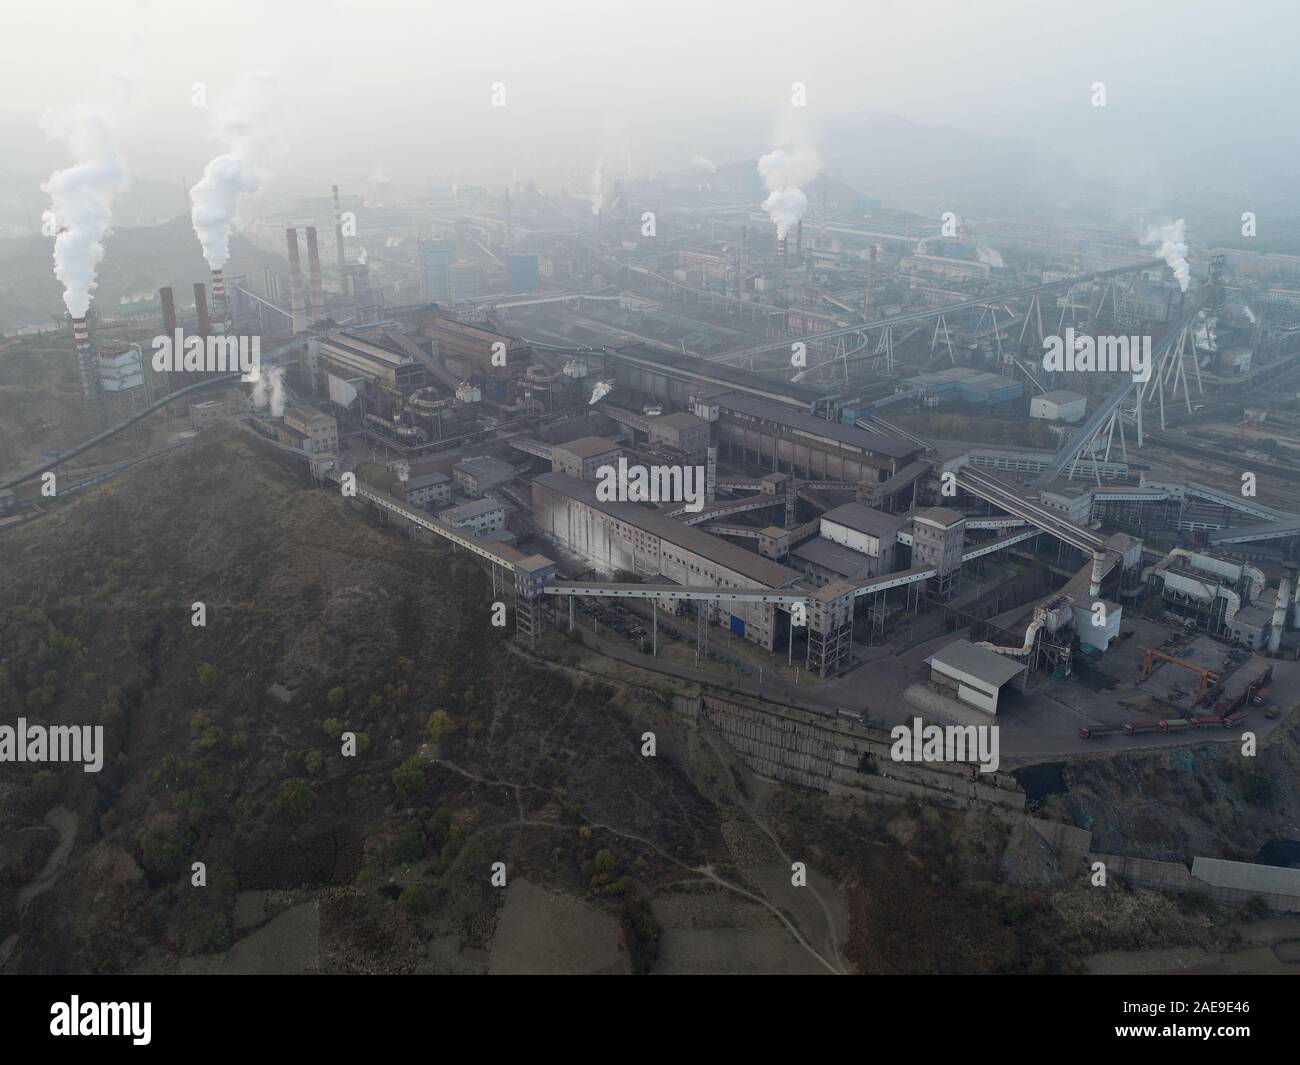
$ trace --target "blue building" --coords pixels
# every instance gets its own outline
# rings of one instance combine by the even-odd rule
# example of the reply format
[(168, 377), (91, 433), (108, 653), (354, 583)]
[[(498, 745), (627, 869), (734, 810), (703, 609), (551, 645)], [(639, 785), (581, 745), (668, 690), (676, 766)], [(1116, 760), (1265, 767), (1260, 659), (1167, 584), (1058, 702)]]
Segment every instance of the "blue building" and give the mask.
[(454, 240), (444, 239), (434, 239), (419, 241), (419, 261), (422, 295), (425, 299), (435, 301), (446, 301), (448, 297), (448, 286), (447, 267), (457, 260), (457, 247)]

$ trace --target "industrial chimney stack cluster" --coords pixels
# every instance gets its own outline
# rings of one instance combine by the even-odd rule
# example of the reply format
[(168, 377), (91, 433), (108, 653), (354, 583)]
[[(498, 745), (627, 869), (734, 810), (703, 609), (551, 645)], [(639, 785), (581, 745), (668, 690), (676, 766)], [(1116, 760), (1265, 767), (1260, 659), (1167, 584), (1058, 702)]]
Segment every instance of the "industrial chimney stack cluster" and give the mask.
[(286, 235), (289, 265), (289, 276), (293, 333), (298, 334), (304, 332), (306, 327), (299, 244), (296, 228), (290, 227), (286, 229)]

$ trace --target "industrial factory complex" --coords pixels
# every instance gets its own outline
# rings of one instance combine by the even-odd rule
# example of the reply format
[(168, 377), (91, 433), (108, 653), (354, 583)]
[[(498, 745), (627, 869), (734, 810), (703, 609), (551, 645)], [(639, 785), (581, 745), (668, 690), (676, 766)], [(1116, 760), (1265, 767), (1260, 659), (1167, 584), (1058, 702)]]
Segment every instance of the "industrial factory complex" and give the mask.
[[(172, 288), (159, 291), (157, 331), (260, 341), (260, 377), (152, 369), (148, 338), (98, 345), (86, 316), (66, 322), (91, 418), (107, 432), (177, 398), (192, 429), (229, 419), (305, 460), (315, 481), (368, 502), (417, 538), (449, 542), (483, 560), (525, 644), (573, 637), (684, 679), (716, 676), (775, 688), (821, 712), (900, 717), (916, 705), (960, 721), (996, 715), (1077, 743), (1113, 731), (1164, 733), (1228, 721), (1295, 658), (1300, 626), (1296, 450), (1251, 446), (1261, 422), (1293, 434), (1300, 363), (1300, 301), (1284, 282), (1243, 284), (1229, 255), (1207, 248), (1182, 284), (1167, 259), (1106, 230), (1027, 231), (992, 220), (940, 240), (888, 211), (862, 221), (826, 199), (784, 233), (761, 214), (665, 181), (618, 184), (599, 212), (520, 184), (501, 195), (479, 187), (372, 208), (339, 193), (300, 203), (299, 222), (260, 231), (287, 266), (258, 275), (219, 268), (193, 290), (193, 313), (180, 315)], [(1150, 357), (1149, 373), (1060, 371), (1042, 353), (1066, 335), (1130, 340)], [(988, 241), (1067, 249), (1036, 268), (983, 253)], [(1223, 446), (1207, 450), (1181, 428), (1201, 421), (1221, 426)], [(655, 236), (642, 235), (645, 211), (658, 216)]]

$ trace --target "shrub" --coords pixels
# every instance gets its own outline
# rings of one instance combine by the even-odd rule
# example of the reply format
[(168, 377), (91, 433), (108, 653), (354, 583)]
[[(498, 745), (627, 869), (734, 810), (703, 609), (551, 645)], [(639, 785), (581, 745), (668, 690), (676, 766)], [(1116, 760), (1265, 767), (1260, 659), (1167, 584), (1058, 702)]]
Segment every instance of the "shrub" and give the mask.
[(455, 729), (455, 723), (448, 713), (443, 709), (435, 709), (427, 721), (427, 732), (434, 741), (440, 741)]
[(392, 772), (392, 779), (399, 801), (408, 802), (416, 798), (423, 789), (425, 784), (424, 763), (419, 757), (413, 757), (403, 762), (399, 767)]
[(338, 739), (342, 732), (342, 724), (337, 717), (330, 716), (325, 719), (322, 724), (324, 733), (331, 739)]
[(413, 885), (406, 888), (402, 893), (399, 899), (399, 904), (403, 910), (409, 917), (418, 918), (426, 915), (433, 910), (434, 898), (432, 891), (426, 885)]
[(282, 783), (280, 794), (280, 800), (293, 814), (304, 815), (311, 811), (314, 804), (315, 796), (310, 784), (301, 778), (293, 778)]
[(305, 769), (309, 775), (315, 775), (320, 771), (323, 762), (322, 753), (318, 750), (311, 750), (306, 756), (304, 761)]
[(214, 682), (217, 676), (217, 671), (211, 663), (205, 662), (198, 667), (198, 680), (201, 687), (208, 687)]

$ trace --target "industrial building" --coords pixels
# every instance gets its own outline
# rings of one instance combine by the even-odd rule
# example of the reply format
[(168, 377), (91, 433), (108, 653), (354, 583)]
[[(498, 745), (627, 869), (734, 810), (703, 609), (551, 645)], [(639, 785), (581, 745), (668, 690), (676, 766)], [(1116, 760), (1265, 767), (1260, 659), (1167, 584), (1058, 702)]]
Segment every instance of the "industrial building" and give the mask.
[(410, 505), (422, 507), (436, 507), (451, 502), (453, 482), (446, 474), (436, 471), (410, 476), (403, 484), (405, 500)]
[(440, 511), (438, 518), (457, 529), (470, 531), (476, 536), (484, 536), (505, 529), (506, 513), (504, 505), (490, 497), (469, 502)]
[(337, 421), (334, 417), (309, 406), (300, 405), (286, 408), (284, 412), (284, 426), (292, 435), (290, 443), (313, 455), (336, 454), (339, 448)]
[(551, 446), (552, 470), (580, 480), (589, 481), (597, 479), (600, 467), (615, 465), (622, 452), (621, 447), (611, 439), (600, 437), (585, 437)]
[(1021, 397), (1025, 388), (1020, 380), (966, 366), (958, 366), (934, 372), (905, 377), (901, 383), (918, 395), (923, 406), (932, 407), (955, 403), (964, 403), (990, 410)]
[(650, 418), (648, 432), (650, 443), (662, 443), (674, 448), (693, 458), (703, 457), (709, 444), (710, 427), (708, 422), (692, 413), (684, 411)]
[(453, 478), (468, 496), (481, 497), (493, 488), (515, 478), (515, 469), (511, 464), (491, 456), (468, 457), (455, 464), (452, 470)]
[(1079, 393), (1067, 390), (1054, 390), (1033, 397), (1030, 402), (1030, 417), (1051, 421), (1059, 421), (1073, 424), (1083, 419), (1086, 413), (1087, 403), (1086, 397)]
[(997, 715), (1000, 692), (1010, 682), (1025, 675), (1027, 666), (1012, 659), (977, 646), (966, 640), (956, 640), (925, 659), (931, 668), (931, 684), (937, 690), (990, 715)]
[(739, 393), (730, 393), (714, 397), (718, 410), (718, 438), (720, 455), (740, 464), (797, 475), (811, 480), (877, 484), (888, 480), (916, 458), (922, 449), (909, 441), (818, 418)]
[[(539, 533), (608, 579), (623, 573), (644, 579), (663, 579), (682, 586), (745, 589), (790, 587), (802, 580), (800, 572), (671, 519), (647, 505), (597, 500), (594, 485), (554, 472), (540, 475), (532, 481), (533, 524)], [(721, 619), (737, 634), (771, 651), (778, 633), (777, 611), (770, 603), (705, 603), (696, 604), (708, 611), (711, 619)]]

